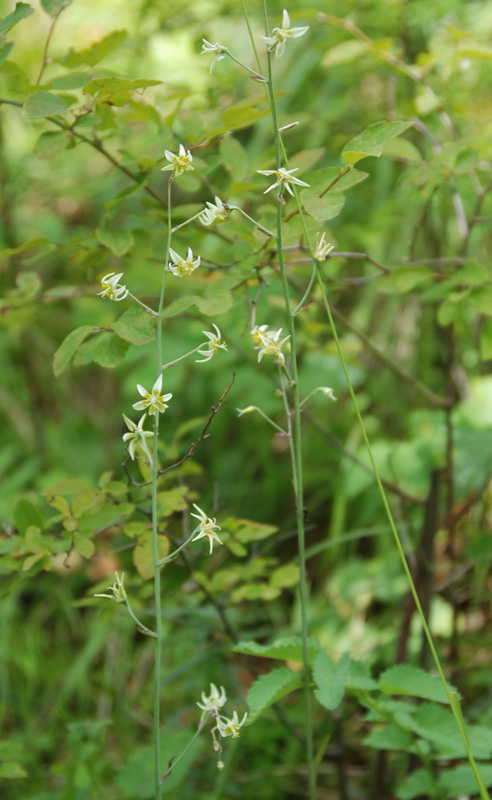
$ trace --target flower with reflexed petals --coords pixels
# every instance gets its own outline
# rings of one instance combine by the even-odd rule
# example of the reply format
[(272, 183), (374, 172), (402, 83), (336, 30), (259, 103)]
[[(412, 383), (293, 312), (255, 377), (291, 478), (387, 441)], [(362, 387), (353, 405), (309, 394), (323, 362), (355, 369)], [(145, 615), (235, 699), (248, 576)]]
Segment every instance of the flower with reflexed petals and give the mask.
[(227, 702), (227, 698), (225, 690), (221, 685), (220, 690), (220, 694), (215, 684), (211, 683), (210, 688), (211, 692), (208, 698), (203, 691), (201, 695), (202, 703), (197, 702), (198, 707), (204, 711), (213, 712), (217, 714), (218, 710)]
[(323, 232), (320, 239), (317, 241), (315, 250), (314, 251), (314, 258), (320, 262), (325, 260), (330, 252), (334, 249), (334, 245), (329, 243), (325, 243), (325, 233)]
[(309, 187), (309, 184), (292, 175), (292, 173), (298, 170), (300, 168), (296, 168), (289, 170), (281, 167), (276, 170), (257, 170), (258, 173), (266, 176), (275, 175), (277, 179), (274, 183), (265, 190), (264, 194), (268, 193), (272, 188), (279, 187), (281, 188), (281, 193), (284, 187), (294, 197), (294, 193), (291, 188), (290, 184), (296, 184), (296, 185)]
[(111, 299), (111, 300), (120, 301), (126, 298), (129, 293), (126, 286), (117, 284), (122, 277), (124, 273), (118, 273), (110, 272), (101, 279), (101, 284), (103, 291), (99, 292), (98, 296)]
[(123, 417), (129, 431), (122, 436), (123, 440), (129, 442), (128, 451), (131, 459), (134, 460), (137, 454), (136, 450), (140, 449), (143, 453), (150, 463), (152, 463), (152, 458), (149, 451), (146, 439), (154, 436), (153, 431), (144, 431), (143, 426), (146, 418), (146, 414), (143, 415), (137, 425), (124, 414)]
[(282, 26), (281, 28), (275, 27), (272, 32), (273, 36), (269, 37), (265, 36), (261, 36), (266, 42), (270, 51), (275, 50), (275, 57), (280, 58), (284, 51), (287, 39), (294, 38), (298, 38), (306, 33), (309, 26), (294, 28), (290, 28), (290, 18), (288, 12), (284, 9), (283, 11)]
[(218, 349), (223, 349), (227, 351), (227, 345), (221, 341), (221, 332), (217, 325), (213, 324), (216, 333), (203, 331), (204, 335), (209, 339), (208, 343), (208, 350), (203, 350), (199, 349), (197, 352), (205, 357), (204, 358), (195, 360), (195, 363), (201, 363), (210, 360)]
[(281, 365), (285, 365), (285, 358), (281, 350), (282, 346), (287, 342), (290, 337), (290, 335), (279, 341), (282, 328), (277, 331), (269, 331), (265, 334), (263, 333), (259, 333), (262, 345), (263, 345), (258, 354), (258, 361), (259, 363), (265, 354), (272, 355), (275, 362)]
[(215, 57), (212, 62), (210, 68), (209, 72), (212, 73), (215, 63), (225, 58), (225, 52), (227, 52), (228, 48), (224, 46), (222, 46), (219, 42), (213, 43), (208, 42), (206, 39), (202, 39), (202, 48), (201, 55), (211, 53), (215, 53)]
[(193, 171), (194, 168), (190, 165), (193, 159), (190, 150), (185, 150), (184, 146), (180, 143), (178, 154), (175, 154), (168, 150), (165, 150), (165, 157), (171, 163), (160, 170), (162, 171), (172, 171), (172, 178), (174, 178), (186, 171)]
[(195, 541), (201, 538), (208, 537), (210, 546), (210, 554), (212, 554), (214, 540), (223, 545), (215, 530), (220, 530), (220, 526), (216, 525), (216, 518), (208, 518), (204, 512), (195, 504), (193, 504), (194, 508), (200, 513), (190, 515), (199, 520), (200, 521), (194, 532), (198, 530), (198, 534), (191, 541)]
[(185, 259), (181, 257), (178, 253), (171, 248), (169, 250), (169, 254), (173, 263), (174, 264), (169, 263), (166, 269), (173, 274), (180, 277), (184, 277), (192, 273), (200, 264), (201, 258), (199, 255), (194, 261), (192, 249), (188, 246), (187, 258)]
[(161, 396), (162, 386), (162, 373), (155, 382), (151, 392), (148, 392), (144, 387), (137, 383), (137, 390), (143, 399), (132, 405), (135, 410), (143, 410), (148, 409), (148, 413), (151, 415), (155, 415), (157, 411), (162, 414), (169, 406), (165, 403), (173, 397), (172, 392)]
[(103, 593), (93, 594), (97, 597), (102, 597), (114, 600), (119, 603), (126, 602), (127, 597), (123, 582), (124, 580), (124, 573), (122, 573), (120, 578), (117, 572), (115, 572), (116, 580), (113, 586), (108, 587), (108, 591), (112, 591), (112, 594), (107, 594)]
[(221, 716), (217, 716), (217, 727), (219, 732), (222, 737), (232, 736), (234, 738), (239, 738), (239, 729), (243, 726), (246, 721), (248, 714), (245, 713), (240, 723), (236, 710), (235, 712), (234, 710), (232, 719)]
[(253, 339), (254, 345), (260, 346), (262, 343), (261, 335), (265, 335), (268, 329), (268, 325), (267, 324), (259, 326), (255, 325), (251, 332), (250, 332)]
[(228, 205), (223, 203), (218, 196), (215, 196), (215, 204), (207, 201), (206, 204), (207, 207), (199, 214), (199, 219), (202, 224), (207, 226), (211, 225), (214, 221), (223, 222), (228, 216), (230, 209)]

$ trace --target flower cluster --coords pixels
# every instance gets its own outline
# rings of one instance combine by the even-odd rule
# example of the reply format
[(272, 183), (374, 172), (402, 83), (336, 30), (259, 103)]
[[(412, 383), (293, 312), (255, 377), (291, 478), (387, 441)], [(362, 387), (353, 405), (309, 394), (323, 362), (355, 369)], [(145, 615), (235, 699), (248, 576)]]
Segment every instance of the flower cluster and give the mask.
[(224, 59), (225, 58), (225, 54), (229, 49), (218, 42), (212, 43), (203, 38), (202, 50), (200, 55), (214, 53), (215, 57), (212, 62), (210, 68), (209, 72), (212, 73), (215, 63)]
[(104, 276), (101, 280), (102, 291), (97, 294), (99, 296), (113, 300), (118, 302), (126, 298), (129, 292), (125, 285), (118, 284), (118, 282), (122, 277), (124, 273), (117, 273), (111, 272)]
[(199, 520), (199, 524), (192, 533), (198, 532), (197, 534), (192, 540), (193, 542), (202, 538), (208, 538), (210, 547), (210, 554), (212, 554), (214, 541), (215, 541), (222, 545), (223, 544), (215, 531), (222, 529), (216, 523), (216, 518), (208, 518), (206, 514), (195, 504), (193, 504), (194, 508), (200, 513), (196, 514), (192, 514), (193, 517)]
[(100, 593), (93, 595), (96, 597), (102, 597), (114, 600), (119, 603), (125, 602), (127, 600), (127, 596), (126, 591), (124, 587), (124, 573), (122, 573), (120, 578), (117, 572), (115, 572), (116, 580), (113, 586), (108, 587), (108, 591), (112, 592), (112, 594)]
[(316, 245), (314, 252), (314, 258), (320, 262), (325, 261), (329, 254), (334, 248), (334, 244), (326, 243), (325, 240), (325, 233), (323, 232), (320, 238), (318, 233)]
[(220, 750), (221, 748), (216, 741), (214, 735), (215, 730), (218, 730), (220, 735), (224, 738), (228, 736), (235, 738), (239, 738), (239, 730), (245, 723), (248, 715), (246, 712), (240, 722), (236, 711), (233, 712), (232, 718), (228, 718), (219, 714), (219, 711), (227, 701), (227, 697), (224, 688), (220, 686), (220, 693), (215, 684), (211, 683), (210, 688), (210, 696), (206, 696), (204, 691), (201, 695), (202, 703), (197, 702), (198, 707), (205, 712), (209, 712), (216, 720), (216, 727), (212, 732), (214, 740), (214, 746), (216, 750)]
[(192, 250), (189, 246), (186, 259), (182, 258), (178, 253), (171, 248), (169, 248), (169, 253), (172, 263), (168, 264), (167, 269), (176, 276), (180, 277), (184, 277), (190, 274), (199, 267), (201, 259), (199, 255), (195, 260), (193, 254)]
[(294, 38), (298, 38), (303, 35), (308, 31), (308, 26), (295, 28), (290, 28), (290, 18), (288, 13), (284, 8), (283, 12), (282, 23), (282, 28), (275, 27), (272, 32), (274, 36), (261, 36), (266, 42), (270, 51), (275, 51), (275, 57), (280, 58), (284, 51), (287, 39)]
[(274, 356), (274, 362), (282, 366), (285, 364), (285, 357), (281, 349), (291, 336), (289, 335), (280, 341), (281, 329), (277, 331), (268, 331), (268, 325), (256, 326), (252, 329), (251, 334), (252, 338), (257, 349), (259, 348), (258, 359), (259, 363), (265, 354)]
[(207, 346), (207, 350), (198, 349), (197, 352), (205, 358), (195, 360), (195, 363), (202, 363), (210, 360), (218, 349), (222, 349), (227, 351), (227, 345), (221, 339), (221, 332), (217, 325), (213, 324), (216, 333), (210, 332), (202, 331), (209, 341), (203, 345)]
[(161, 171), (171, 171), (171, 178), (172, 180), (186, 171), (193, 171), (194, 168), (190, 165), (193, 159), (190, 150), (185, 150), (184, 146), (180, 143), (178, 154), (175, 154), (168, 150), (165, 150), (165, 158), (170, 162), (167, 166), (163, 167)]
[(206, 202), (206, 207), (199, 215), (200, 222), (206, 226), (210, 226), (214, 221), (222, 222), (226, 219), (230, 211), (229, 205), (223, 203), (219, 197), (215, 195), (215, 204), (210, 202)]

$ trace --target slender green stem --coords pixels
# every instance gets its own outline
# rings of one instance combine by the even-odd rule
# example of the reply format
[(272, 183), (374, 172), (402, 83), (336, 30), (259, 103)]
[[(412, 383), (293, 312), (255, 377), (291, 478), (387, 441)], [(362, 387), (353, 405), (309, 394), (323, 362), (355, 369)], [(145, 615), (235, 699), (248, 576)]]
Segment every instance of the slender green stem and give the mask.
[(130, 292), (128, 292), (128, 296), (132, 298), (135, 302), (144, 308), (147, 312), (153, 316), (157, 317), (157, 313), (152, 309), (144, 303), (137, 298), (137, 297)]
[(483, 783), (471, 751), (461, 715), (461, 709), (457, 709), (456, 694), (449, 689), (418, 595), (406, 557), (382, 483), (369, 440), (366, 429), (353, 388), (328, 301), (320, 272), (318, 269), (317, 277), (325, 308), (327, 314), (340, 361), (343, 369), (358, 421), (371, 463), (377, 484), (399, 555), (422, 625), (435, 665), (440, 677), (453, 714), (467, 753), (468, 759), (475, 776), (482, 800), (490, 800), (489, 795)]
[(255, 77), (260, 78), (263, 82), (267, 79), (260, 73), (250, 68), (232, 54), (229, 50), (224, 50), (224, 54), (228, 56), (236, 63), (248, 72)]
[(289, 435), (288, 432), (278, 425), (267, 415), (257, 406), (249, 406), (245, 409), (237, 409), (239, 412), (239, 417), (246, 413), (250, 413), (252, 411), (256, 411), (279, 432), (286, 435)]
[(169, 555), (158, 562), (161, 565), (173, 560), (186, 546), (193, 538), (197, 530), (195, 528), (191, 535), (183, 542), (181, 546), (180, 546)]
[(246, 24), (247, 26), (250, 39), (255, 56), (259, 71), (261, 74), (261, 64), (255, 43), (253, 34), (251, 26), (245, 5), (244, 0), (241, 0), (241, 5)]
[(255, 225), (258, 229), (267, 235), (272, 238), (276, 238), (275, 234), (264, 227), (259, 223), (247, 214), (244, 210), (237, 206), (230, 206), (230, 209), (239, 211), (242, 215)]
[(186, 754), (191, 747), (198, 736), (204, 728), (204, 721), (205, 717), (208, 712), (203, 712), (199, 722), (198, 727), (196, 731), (191, 739), (182, 752), (175, 758), (173, 760), (167, 771), (162, 777), (162, 783), (170, 775), (172, 771)]
[(195, 353), (201, 348), (208, 344), (208, 340), (206, 343), (202, 343), (192, 350), (166, 364), (162, 365), (161, 369), (164, 370), (169, 368), (173, 366), (180, 361)]
[[(157, 487), (158, 477), (158, 450), (159, 414), (156, 410), (154, 427), (152, 473), (152, 539), (154, 574), (154, 597), (155, 601), (156, 633), (154, 672), (154, 717), (153, 721), (154, 739), (154, 766), (155, 800), (161, 800), (160, 734), (160, 685), (162, 633), (160, 571), (158, 543)], [(165, 265), (163, 271), (157, 319), (157, 378), (162, 374), (162, 315), (164, 300), (167, 270), (171, 237), (171, 194), (172, 180), (170, 179), (168, 184), (167, 203), (167, 237), (165, 257)]]
[(310, 294), (313, 285), (316, 278), (317, 266), (317, 261), (313, 258), (312, 265), (312, 271), (309, 283), (307, 288), (302, 298), (299, 302), (294, 311), (292, 312), (295, 317), (302, 309), (306, 301)]
[[(277, 196), (276, 232), (277, 236), (277, 252), (282, 286), (291, 342), (291, 385), (294, 410), (293, 437), (293, 468), (296, 493), (296, 511), (298, 538), (298, 548), (300, 572), (300, 596), (305, 714), (306, 742), (309, 796), (310, 800), (316, 800), (316, 780), (314, 762), (310, 681), (309, 674), (307, 609), (308, 597), (306, 573), (303, 491), (302, 447), (300, 401), (296, 352), (296, 335), (294, 317), (292, 311), (282, 245), (282, 204)], [(270, 104), (275, 142), (276, 169), (282, 167), (281, 152), (282, 143), (278, 123), (278, 118), (272, 76), (271, 54), (267, 52), (268, 81), (266, 85)], [(265, 34), (269, 35), (267, 0), (263, 0), (265, 27)]]
[(157, 634), (142, 623), (137, 617), (132, 610), (128, 598), (124, 602), (125, 606), (131, 617), (136, 623), (140, 631), (157, 639)]

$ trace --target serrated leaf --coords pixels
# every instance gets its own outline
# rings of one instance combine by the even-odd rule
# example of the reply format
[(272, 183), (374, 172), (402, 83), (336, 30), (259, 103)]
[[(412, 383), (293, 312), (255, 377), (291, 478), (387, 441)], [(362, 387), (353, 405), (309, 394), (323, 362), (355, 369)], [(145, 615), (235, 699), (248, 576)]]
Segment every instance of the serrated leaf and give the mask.
[(391, 724), (381, 730), (373, 730), (363, 741), (363, 745), (373, 747), (377, 749), (388, 750), (406, 750), (410, 749), (414, 741), (412, 736), (395, 725)]
[(0, 21), (0, 37), (5, 34), (21, 20), (34, 13), (34, 9), (29, 4), (22, 2), (17, 2), (14, 11), (9, 14)]
[(270, 674), (262, 676), (255, 681), (248, 693), (247, 697), (247, 701), (249, 709), (247, 724), (251, 724), (259, 715), (269, 707), (287, 694), (301, 687), (303, 683), (301, 675), (285, 667), (281, 667), (272, 671)]
[(125, 356), (129, 346), (129, 343), (115, 334), (108, 333), (104, 333), (94, 338), (94, 345), (91, 351), (91, 356), (93, 361), (103, 367), (108, 368), (114, 368)]
[(397, 789), (396, 794), (398, 800), (412, 800), (416, 797), (426, 795), (431, 797), (435, 796), (435, 789), (434, 782), (432, 777), (427, 769), (419, 768), (410, 774), (401, 786)]
[[(244, 654), (288, 661), (297, 661), (302, 662), (302, 640), (300, 636), (282, 638), (269, 645), (260, 645), (253, 641), (249, 641), (240, 642), (233, 648), (235, 652), (244, 653)], [(310, 662), (320, 652), (321, 646), (314, 638), (308, 638), (308, 656)]]
[(73, 331), (64, 339), (54, 356), (53, 365), (54, 377), (58, 377), (65, 369), (80, 345), (94, 328), (90, 325), (83, 325)]
[[(150, 580), (154, 574), (153, 553), (152, 536), (147, 536), (138, 540), (136, 546), (133, 551), (133, 562), (138, 572), (144, 580)], [(170, 544), (169, 540), (166, 536), (158, 535), (158, 553), (159, 559), (163, 559), (169, 554), (170, 548)]]
[(134, 243), (133, 237), (130, 231), (123, 229), (112, 229), (100, 227), (95, 230), (98, 241), (113, 252), (113, 254), (119, 257), (123, 256), (130, 250)]
[(360, 134), (349, 141), (342, 152), (342, 159), (349, 164), (353, 165), (366, 156), (381, 157), (383, 146), (386, 142), (402, 133), (414, 124), (410, 121), (387, 122), (382, 121), (371, 125)]
[(345, 195), (340, 192), (335, 191), (331, 191), (322, 197), (320, 197), (310, 189), (304, 189), (301, 196), (302, 203), (307, 213), (319, 222), (323, 222), (335, 218), (342, 210), (345, 203)]
[(79, 553), (86, 559), (90, 559), (95, 551), (95, 545), (92, 539), (78, 533), (73, 535), (73, 541), (74, 545)]
[(41, 134), (35, 144), (33, 151), (35, 156), (39, 159), (48, 159), (54, 157), (65, 148), (68, 142), (66, 132), (48, 131)]
[(142, 309), (132, 306), (112, 325), (113, 330), (123, 339), (135, 345), (144, 345), (154, 340), (156, 335), (156, 323), (153, 317)]
[(19, 779), (27, 777), (27, 773), (25, 769), (19, 763), (10, 761), (0, 764), (0, 778), (7, 779)]
[(93, 43), (89, 48), (79, 51), (74, 51), (72, 48), (67, 55), (57, 59), (58, 62), (69, 68), (76, 67), (85, 64), (89, 66), (94, 66), (107, 55), (119, 46), (120, 43), (127, 37), (127, 30), (118, 30), (112, 32), (101, 40)]
[(374, 691), (378, 689), (378, 684), (372, 679), (370, 669), (365, 663), (352, 660), (350, 660), (346, 686), (353, 689), (360, 690)]
[[(467, 765), (462, 765), (454, 768), (447, 767), (439, 779), (439, 786), (445, 794), (446, 798), (454, 798), (466, 795), (477, 795), (477, 781), (471, 766)], [(476, 765), (483, 783), (487, 787), (492, 786), (492, 765), (488, 764), (478, 763)]]
[(72, 0), (41, 0), (41, 5), (45, 12), (54, 18), (64, 9), (71, 5)]
[[(446, 704), (450, 704), (442, 683), (439, 677), (434, 676), (420, 668), (402, 664), (391, 667), (380, 676), (379, 683), (379, 688), (387, 694), (406, 695), (413, 696)], [(450, 692), (456, 690), (448, 684)]]
[(69, 105), (60, 97), (50, 92), (43, 90), (39, 90), (28, 96), (23, 106), (25, 113), (28, 118), (42, 118), (62, 114), (69, 109)]
[(329, 710), (333, 710), (339, 705), (343, 698), (348, 675), (349, 665), (349, 655), (345, 654), (335, 663), (325, 651), (321, 651), (316, 656), (313, 662), (313, 677), (318, 686), (318, 690), (314, 690), (319, 703)]

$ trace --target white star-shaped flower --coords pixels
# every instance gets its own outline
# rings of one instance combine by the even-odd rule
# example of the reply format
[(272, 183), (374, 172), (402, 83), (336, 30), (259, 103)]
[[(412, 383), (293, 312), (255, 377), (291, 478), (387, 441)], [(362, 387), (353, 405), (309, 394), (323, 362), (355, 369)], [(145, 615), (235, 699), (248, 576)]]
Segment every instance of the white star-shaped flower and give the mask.
[[(329, 243), (325, 243), (325, 233), (323, 232), (321, 236), (317, 241), (316, 246), (314, 252), (314, 258), (321, 262), (325, 260), (330, 252), (334, 249), (334, 245)], [(316, 236), (319, 237), (319, 234)]]
[(234, 711), (232, 719), (221, 716), (217, 716), (217, 727), (219, 732), (222, 737), (232, 736), (232, 738), (239, 738), (239, 729), (243, 726), (246, 721), (248, 715), (246, 712), (240, 722), (236, 711)]
[(173, 263), (168, 265), (167, 269), (173, 274), (180, 277), (184, 277), (192, 273), (200, 265), (201, 257), (199, 256), (194, 260), (192, 249), (188, 247), (187, 255), (186, 259), (182, 258), (178, 253), (171, 248), (169, 250), (169, 254)]
[(134, 460), (137, 454), (137, 450), (140, 449), (151, 464), (152, 464), (152, 458), (149, 451), (146, 439), (154, 436), (153, 431), (145, 431), (143, 427), (146, 417), (146, 413), (142, 416), (137, 425), (124, 414), (123, 417), (129, 431), (122, 436), (123, 440), (129, 442), (128, 451), (131, 459)]
[(309, 184), (299, 179), (292, 174), (300, 168), (295, 168), (290, 170), (280, 167), (279, 169), (273, 170), (257, 170), (258, 173), (266, 176), (275, 175), (277, 179), (274, 183), (265, 190), (265, 194), (275, 187), (281, 187), (281, 193), (284, 187), (293, 197), (295, 192), (293, 192), (290, 184), (294, 184), (309, 187)]
[(194, 508), (200, 513), (190, 515), (199, 520), (199, 524), (193, 532), (198, 531), (197, 535), (191, 541), (195, 541), (201, 538), (208, 537), (210, 546), (210, 554), (212, 554), (214, 541), (216, 541), (220, 544), (223, 544), (216, 532), (221, 527), (216, 524), (216, 518), (208, 518), (206, 514), (195, 504), (193, 504)]
[(190, 150), (185, 150), (184, 146), (180, 143), (178, 154), (175, 154), (168, 150), (165, 150), (165, 157), (170, 162), (167, 166), (163, 167), (161, 171), (172, 171), (172, 178), (174, 178), (186, 171), (193, 171), (194, 168), (190, 165), (193, 159)]
[(263, 345), (258, 354), (258, 362), (260, 362), (265, 354), (273, 355), (275, 363), (282, 365), (286, 364), (284, 355), (281, 351), (282, 346), (287, 342), (290, 337), (290, 335), (279, 341), (282, 328), (277, 331), (268, 331), (266, 334), (258, 331), (258, 334), (262, 345)]
[(294, 28), (290, 28), (290, 18), (288, 12), (284, 9), (283, 11), (282, 26), (281, 28), (275, 27), (272, 32), (274, 36), (268, 37), (263, 35), (262, 37), (266, 42), (270, 51), (275, 50), (275, 57), (280, 58), (284, 51), (287, 39), (294, 38), (298, 38), (306, 33), (309, 26)]
[(203, 350), (199, 349), (197, 352), (205, 358), (195, 360), (195, 363), (201, 363), (210, 360), (218, 349), (223, 349), (227, 351), (227, 345), (221, 341), (221, 332), (217, 325), (213, 324), (216, 333), (210, 332), (202, 331), (209, 340), (207, 344), (209, 349)]
[(203, 41), (201, 55), (205, 54), (214, 53), (215, 57), (212, 62), (210, 68), (209, 72), (212, 73), (215, 63), (225, 58), (225, 53), (229, 49), (218, 42), (212, 43), (203, 38), (202, 43)]
[(201, 695), (202, 703), (197, 702), (198, 707), (205, 711), (213, 712), (217, 714), (218, 710), (227, 702), (227, 697), (224, 688), (221, 686), (219, 691), (215, 685), (211, 682), (210, 687), (211, 692), (208, 698), (203, 691)]
[(102, 597), (114, 600), (119, 603), (125, 602), (127, 598), (126, 592), (124, 586), (124, 573), (122, 573), (120, 578), (117, 572), (115, 572), (116, 580), (112, 587), (108, 587), (108, 591), (112, 592), (112, 594), (108, 594), (102, 593), (93, 595), (97, 597)]
[(137, 383), (137, 390), (143, 399), (132, 405), (135, 410), (143, 410), (148, 409), (148, 413), (151, 415), (155, 415), (157, 411), (162, 414), (169, 406), (165, 403), (173, 397), (172, 392), (161, 396), (162, 386), (162, 373), (155, 382), (151, 392), (148, 392), (144, 387)]
[(215, 204), (207, 201), (206, 203), (206, 207), (199, 215), (200, 222), (204, 225), (209, 227), (214, 221), (223, 222), (227, 217), (230, 210), (229, 206), (223, 203), (219, 197), (215, 195)]
[(122, 277), (124, 273), (117, 273), (111, 272), (104, 276), (101, 280), (102, 291), (98, 293), (98, 296), (116, 301), (120, 301), (126, 298), (129, 292), (125, 285), (119, 285), (118, 282)]

